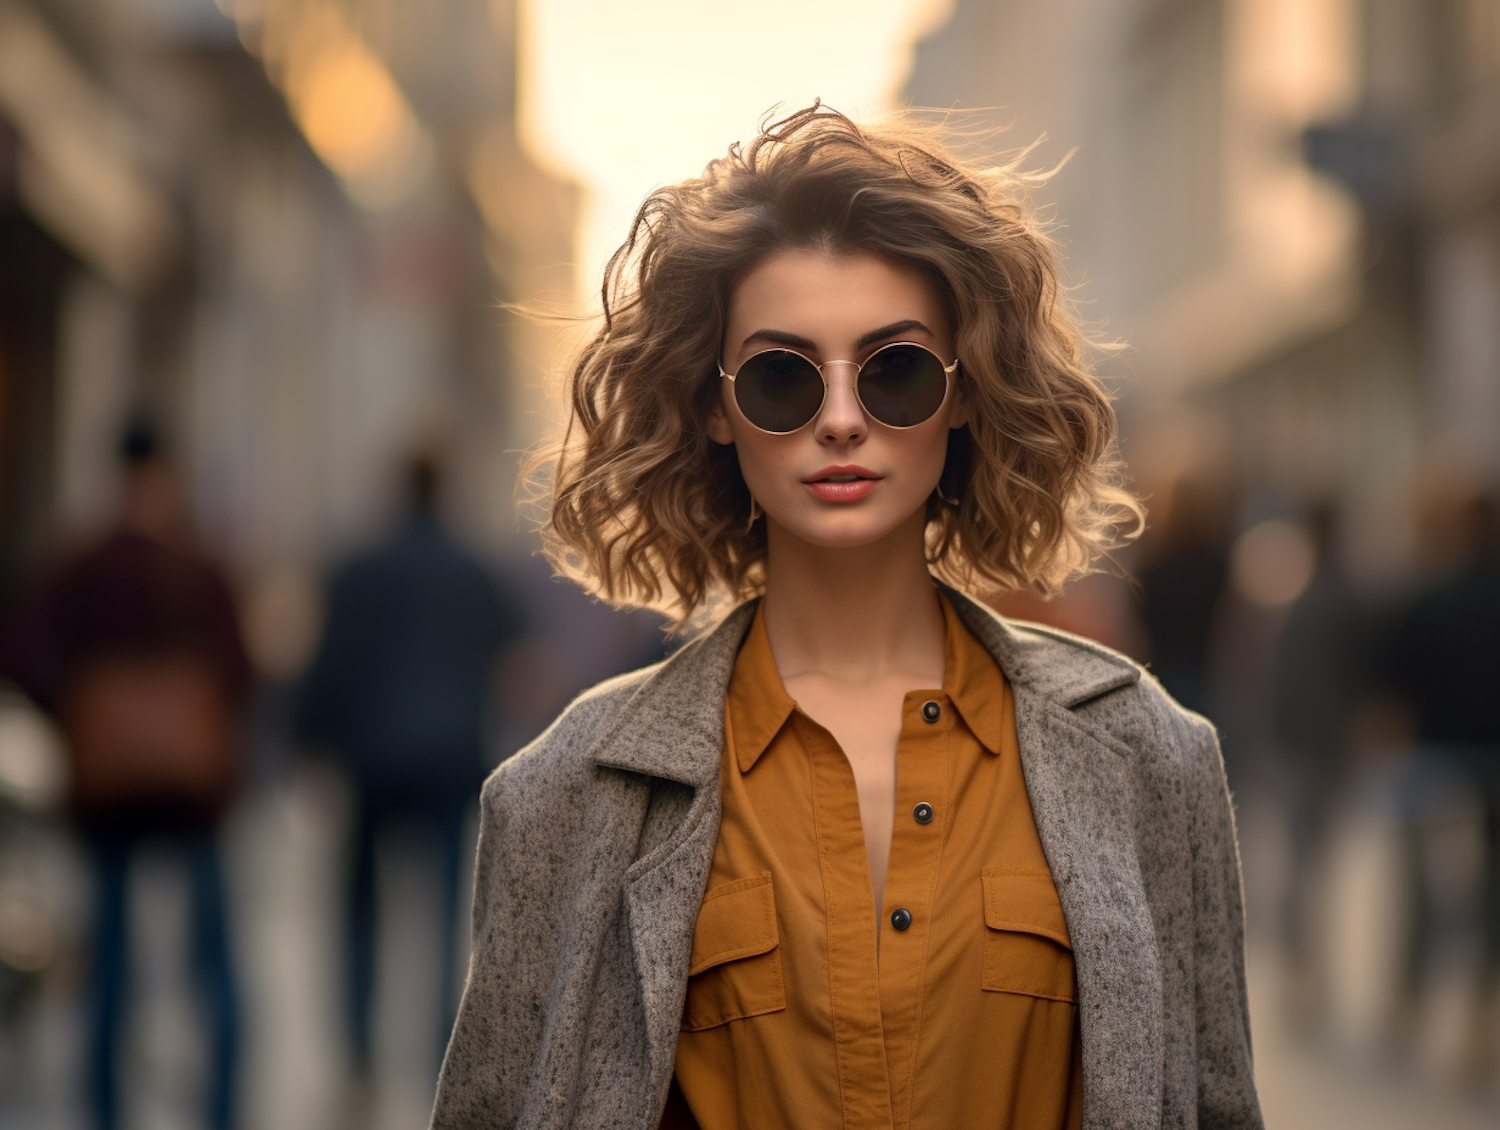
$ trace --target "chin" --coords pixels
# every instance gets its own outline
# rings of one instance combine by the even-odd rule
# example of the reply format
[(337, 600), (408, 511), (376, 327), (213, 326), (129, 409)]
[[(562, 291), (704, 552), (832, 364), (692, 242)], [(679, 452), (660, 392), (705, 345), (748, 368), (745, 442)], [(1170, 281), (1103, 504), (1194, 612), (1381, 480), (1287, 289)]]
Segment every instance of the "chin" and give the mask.
[(807, 544), (826, 549), (848, 549), (859, 548), (880, 542), (900, 530), (907, 522), (908, 515), (857, 511), (852, 508), (845, 512), (798, 514), (794, 520), (781, 523), (788, 533)]

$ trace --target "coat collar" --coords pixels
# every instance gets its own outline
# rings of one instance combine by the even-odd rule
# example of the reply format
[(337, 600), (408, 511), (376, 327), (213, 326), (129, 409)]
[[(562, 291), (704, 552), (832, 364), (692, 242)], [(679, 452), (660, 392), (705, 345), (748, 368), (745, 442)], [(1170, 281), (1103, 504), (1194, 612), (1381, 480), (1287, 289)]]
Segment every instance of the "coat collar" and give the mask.
[[(611, 725), (595, 742), (589, 755), (597, 764), (672, 780), (698, 789), (717, 780), (723, 738), (725, 698), (738, 652), (752, 622), (758, 600), (741, 603), (706, 634), (688, 643), (655, 670), (621, 709)], [(1137, 682), (1141, 672), (1133, 663), (1083, 639), (1006, 620), (965, 595), (948, 588), (947, 594), (966, 625), (995, 658), (1012, 686), (1071, 709), (1104, 693)], [(1073, 645), (1059, 647), (1059, 636)]]
[(748, 601), (735, 608), (711, 631), (685, 645), (665, 661), (643, 682), (590, 749), (590, 758), (601, 765), (668, 779), (697, 788), (717, 781), (724, 730), (724, 709), (728, 683), (738, 651), (752, 620), (757, 601)]
[(1133, 662), (1085, 639), (1055, 629), (1006, 620), (987, 607), (950, 588), (947, 592), (964, 623), (993, 655), (1013, 687), (1023, 687), (1038, 696), (1069, 710), (1108, 692), (1139, 682), (1141, 671)]

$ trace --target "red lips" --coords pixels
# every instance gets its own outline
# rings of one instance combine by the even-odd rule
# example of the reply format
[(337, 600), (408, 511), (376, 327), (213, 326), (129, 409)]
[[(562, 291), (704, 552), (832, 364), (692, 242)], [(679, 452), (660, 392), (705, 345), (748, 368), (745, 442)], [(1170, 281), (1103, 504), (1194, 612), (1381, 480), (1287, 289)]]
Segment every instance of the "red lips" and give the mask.
[(804, 483), (811, 483), (836, 477), (841, 478), (855, 477), (867, 480), (878, 480), (883, 477), (859, 465), (830, 465), (804, 479)]
[(803, 481), (811, 493), (821, 500), (829, 502), (852, 502), (866, 497), (878, 487), (882, 477), (867, 469), (857, 465), (835, 465), (826, 467)]

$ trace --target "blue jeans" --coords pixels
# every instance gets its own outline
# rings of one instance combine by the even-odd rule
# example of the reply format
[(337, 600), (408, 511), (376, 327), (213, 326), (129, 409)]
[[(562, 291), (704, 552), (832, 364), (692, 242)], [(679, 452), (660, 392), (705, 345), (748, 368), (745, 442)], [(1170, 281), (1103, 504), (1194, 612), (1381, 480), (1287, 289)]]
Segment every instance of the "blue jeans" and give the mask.
[(459, 902), (463, 888), (472, 879), (462, 873), (465, 860), (465, 819), (474, 794), (463, 790), (415, 798), (402, 797), (375, 790), (357, 791), (352, 841), (353, 864), (348, 904), (349, 986), (350, 1024), (356, 1072), (365, 1077), (372, 1067), (372, 1027), (376, 966), (377, 888), (376, 859), (378, 842), (397, 830), (415, 833), (429, 846), (436, 847), (436, 874), (432, 877), (440, 893), (442, 954), (439, 967), (442, 1016), (434, 1072), (443, 1055), (458, 1006), (454, 991)]
[(214, 1130), (228, 1130), (233, 1121), (235, 1073), (239, 1038), (238, 997), (229, 954), (224, 877), (214, 829), (181, 832), (95, 831), (85, 837), (96, 871), (97, 893), (92, 981), (93, 1024), (90, 1073), (94, 1114), (99, 1130), (116, 1130), (120, 1123), (119, 1049), (129, 1002), (130, 961), (127, 883), (131, 863), (144, 846), (162, 846), (171, 851), (188, 873), (192, 912), (191, 953), (197, 980), (209, 1012), (209, 1050), (208, 1125)]

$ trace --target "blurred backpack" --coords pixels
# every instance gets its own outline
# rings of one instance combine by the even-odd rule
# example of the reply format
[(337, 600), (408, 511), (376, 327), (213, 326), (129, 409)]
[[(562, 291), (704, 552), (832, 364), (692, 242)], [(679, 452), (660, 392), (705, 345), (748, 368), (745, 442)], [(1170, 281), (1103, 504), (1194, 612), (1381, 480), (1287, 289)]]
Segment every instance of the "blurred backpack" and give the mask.
[(235, 784), (237, 759), (236, 711), (221, 673), (203, 655), (185, 651), (91, 656), (70, 677), (58, 711), (72, 759), (74, 802), (82, 812), (97, 812), (169, 805), (214, 812), (226, 804)]

